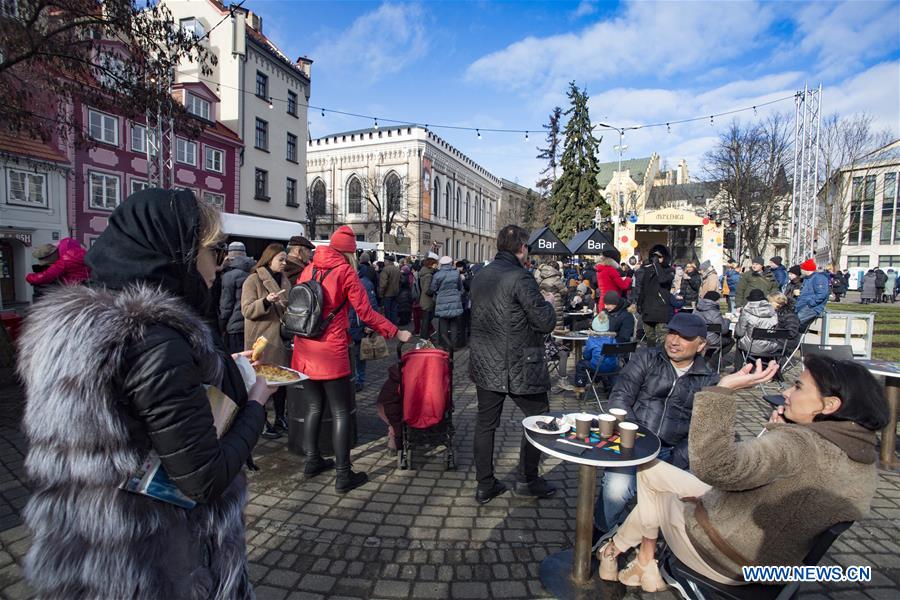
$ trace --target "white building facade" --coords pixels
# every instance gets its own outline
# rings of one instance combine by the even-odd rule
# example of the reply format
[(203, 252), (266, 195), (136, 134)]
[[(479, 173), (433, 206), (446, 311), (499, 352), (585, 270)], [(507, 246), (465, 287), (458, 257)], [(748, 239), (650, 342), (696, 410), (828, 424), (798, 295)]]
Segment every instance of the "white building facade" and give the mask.
[[(354, 229), (358, 240), (385, 244), (407, 254), (423, 255), (430, 251), (472, 261), (490, 260), (495, 254), (496, 235), (501, 191), (501, 180), (432, 132), (422, 127), (395, 126), (339, 133), (311, 140), (307, 152), (308, 193), (316, 213), (316, 239), (327, 239), (338, 226), (348, 225)], [(384, 226), (388, 213), (393, 217), (390, 227)], [(382, 218), (378, 216), (377, 204), (382, 204)]]
[(228, 7), (215, 0), (163, 0), (181, 26), (192, 30), (200, 37), (208, 35), (210, 47), (215, 49), (218, 60), (211, 75), (202, 75), (194, 63), (179, 66), (178, 81), (204, 81), (220, 98), (220, 121), (237, 133), (245, 143), (240, 171), (240, 191), (238, 209), (240, 213), (305, 223), (306, 151), (308, 134), (307, 109), (310, 93), (311, 60), (302, 57), (293, 62), (264, 35), (262, 17), (244, 8)]

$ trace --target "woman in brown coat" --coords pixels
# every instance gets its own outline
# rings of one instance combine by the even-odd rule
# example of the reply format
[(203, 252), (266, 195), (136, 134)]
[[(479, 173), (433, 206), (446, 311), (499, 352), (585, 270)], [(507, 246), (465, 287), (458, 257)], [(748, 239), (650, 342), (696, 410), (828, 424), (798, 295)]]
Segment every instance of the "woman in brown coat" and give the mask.
[[(287, 256), (284, 247), (280, 244), (269, 244), (243, 284), (241, 299), (241, 310), (245, 320), (245, 350), (249, 350), (258, 337), (265, 336), (268, 342), (261, 355), (260, 362), (280, 366), (290, 366), (291, 354), (282, 341), (281, 332), (281, 318), (285, 310), (291, 282), (284, 272)], [(267, 422), (262, 436), (270, 439), (278, 439), (287, 429), (287, 422), (285, 416), (285, 403), (286, 389), (282, 387), (273, 395), (275, 410), (275, 419), (273, 424)]]

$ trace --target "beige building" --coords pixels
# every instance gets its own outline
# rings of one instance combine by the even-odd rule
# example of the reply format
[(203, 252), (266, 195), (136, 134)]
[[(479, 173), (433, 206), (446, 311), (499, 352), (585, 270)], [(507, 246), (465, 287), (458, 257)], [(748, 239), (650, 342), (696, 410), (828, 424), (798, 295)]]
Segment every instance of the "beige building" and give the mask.
[(178, 81), (204, 81), (220, 98), (220, 121), (237, 133), (245, 143), (240, 173), (238, 212), (247, 214), (301, 222), (305, 222), (307, 107), (310, 94), (311, 60), (301, 57), (294, 62), (282, 52), (263, 34), (263, 18), (252, 11), (233, 5), (229, 7), (215, 0), (162, 0), (182, 27), (191, 30), (199, 37), (206, 36), (218, 59), (211, 75), (202, 75), (195, 64), (182, 64), (178, 71)]
[(381, 242), (404, 253), (422, 255), (430, 251), (472, 261), (482, 261), (493, 257), (501, 194), (501, 180), (432, 132), (422, 127), (394, 126), (337, 133), (311, 140), (308, 145), (306, 170), (309, 183), (308, 191), (315, 214), (315, 238), (327, 239), (336, 228), (345, 224), (353, 228), (358, 240), (375, 243)]

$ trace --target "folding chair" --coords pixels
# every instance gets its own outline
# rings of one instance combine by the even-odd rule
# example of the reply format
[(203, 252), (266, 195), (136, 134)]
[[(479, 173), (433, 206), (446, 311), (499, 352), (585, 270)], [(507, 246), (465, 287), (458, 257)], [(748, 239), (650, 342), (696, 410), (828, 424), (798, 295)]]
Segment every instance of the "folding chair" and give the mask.
[(721, 362), (723, 350), (722, 339), (722, 328), (721, 324), (707, 324), (707, 333), (715, 333), (719, 334), (719, 341), (718, 345), (707, 344), (707, 350), (712, 350), (718, 352), (717, 368), (716, 370), (717, 374), (721, 369)]
[[(701, 600), (717, 598), (724, 598), (730, 600), (790, 600), (798, 590), (800, 583), (795, 581), (785, 584), (755, 584), (732, 586), (714, 582), (695, 572), (686, 566), (666, 547), (660, 556), (659, 564), (661, 574), (665, 581), (676, 590), (684, 600)], [(818, 564), (836, 539), (844, 532), (852, 526), (854, 522), (842, 522), (834, 525), (814, 538), (812, 546), (803, 561), (803, 565), (814, 566)]]
[(802, 344), (804, 337), (813, 324), (822, 317), (818, 317), (807, 322), (804, 326), (802, 323), (798, 333), (799, 342), (784, 362), (782, 366), (781, 373), (786, 372), (798, 364), (801, 363), (804, 356), (802, 346), (809, 346), (809, 344)]
[(802, 356), (820, 355), (839, 360), (854, 360), (852, 346), (848, 345), (831, 345), (809, 344), (804, 343), (800, 345), (802, 348)]
[[(789, 331), (785, 329), (769, 328), (752, 328), (750, 335), (750, 349), (746, 353), (742, 351), (745, 362), (752, 362), (754, 358), (773, 360), (779, 363), (779, 372), (775, 375), (778, 382), (783, 382), (783, 378), (781, 374), (784, 363), (784, 354), (786, 346), (784, 342), (790, 337)], [(781, 341), (781, 351), (779, 355), (754, 357), (751, 352), (753, 341)], [(767, 391), (764, 383), (760, 383), (759, 386), (765, 395)]]
[(616, 370), (611, 372), (599, 373), (599, 368), (602, 363), (602, 358), (598, 363), (597, 369), (592, 372), (591, 369), (588, 369), (588, 384), (593, 393), (601, 411), (604, 410), (598, 393), (595, 384), (595, 380), (598, 376), (603, 377), (615, 376), (621, 372), (623, 364), (624, 357), (633, 353), (637, 350), (637, 341), (617, 344), (606, 344), (601, 349), (601, 357), (607, 357), (612, 356), (616, 357), (618, 366)]

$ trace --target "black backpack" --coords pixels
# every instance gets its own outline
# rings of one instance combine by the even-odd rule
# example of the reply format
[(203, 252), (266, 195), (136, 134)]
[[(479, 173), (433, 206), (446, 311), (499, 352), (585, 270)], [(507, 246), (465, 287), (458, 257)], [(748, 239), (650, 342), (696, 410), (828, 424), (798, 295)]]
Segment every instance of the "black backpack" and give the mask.
[(320, 279), (316, 281), (317, 269), (313, 268), (311, 280), (295, 285), (290, 291), (286, 309), (282, 317), (282, 329), (283, 335), (312, 339), (318, 338), (322, 335), (338, 313), (342, 310), (346, 303), (346, 299), (326, 317), (323, 318), (324, 297), (322, 284), (332, 269), (326, 270)]

